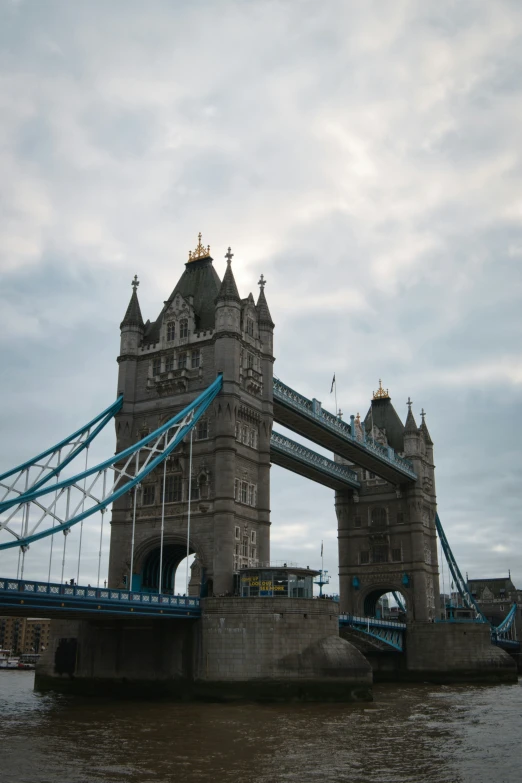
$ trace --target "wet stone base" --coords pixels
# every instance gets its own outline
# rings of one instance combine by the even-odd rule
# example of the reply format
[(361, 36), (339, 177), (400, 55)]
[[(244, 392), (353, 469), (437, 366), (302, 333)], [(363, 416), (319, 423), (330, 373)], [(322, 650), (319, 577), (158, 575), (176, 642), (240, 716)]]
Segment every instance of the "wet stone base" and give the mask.
[(368, 702), (373, 700), (371, 684), (333, 682), (329, 680), (318, 680), (286, 681), (264, 680), (244, 682), (217, 682), (203, 681), (191, 682), (180, 680), (156, 682), (148, 680), (87, 679), (70, 676), (56, 677), (38, 674), (35, 678), (35, 690), (40, 692), (55, 691), (66, 694), (124, 699), (134, 699), (221, 702), (237, 702), (241, 701), (262, 702), (312, 702), (333, 703)]

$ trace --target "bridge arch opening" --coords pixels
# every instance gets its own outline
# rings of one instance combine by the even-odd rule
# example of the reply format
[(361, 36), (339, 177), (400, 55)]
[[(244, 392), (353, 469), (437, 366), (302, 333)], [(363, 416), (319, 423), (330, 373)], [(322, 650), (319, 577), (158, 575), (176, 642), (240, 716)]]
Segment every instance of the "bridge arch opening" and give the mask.
[[(193, 596), (204, 597), (213, 595), (212, 579), (205, 564), (204, 555), (201, 551), (197, 541), (190, 541), (188, 558), (187, 554), (187, 542), (183, 537), (167, 533), (164, 538), (161, 568), (161, 593), (167, 595), (187, 595), (187, 562), (188, 564), (188, 595)], [(132, 584), (132, 589), (136, 591), (159, 593), (161, 540), (158, 535), (139, 544), (135, 551)]]
[(388, 587), (381, 587), (370, 591), (364, 598), (364, 616), (379, 619), (388, 619), (402, 622), (406, 622), (407, 604), (406, 599), (402, 591)]

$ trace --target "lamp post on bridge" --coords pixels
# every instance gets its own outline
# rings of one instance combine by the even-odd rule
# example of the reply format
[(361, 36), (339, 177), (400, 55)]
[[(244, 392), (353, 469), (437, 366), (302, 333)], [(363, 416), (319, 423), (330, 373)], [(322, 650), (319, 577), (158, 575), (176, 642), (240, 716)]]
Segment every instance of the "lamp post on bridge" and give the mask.
[(320, 590), (319, 597), (322, 597), (322, 591), (323, 585), (329, 584), (330, 578), (327, 570), (321, 569), (319, 573), (319, 578), (313, 583), (319, 586)]

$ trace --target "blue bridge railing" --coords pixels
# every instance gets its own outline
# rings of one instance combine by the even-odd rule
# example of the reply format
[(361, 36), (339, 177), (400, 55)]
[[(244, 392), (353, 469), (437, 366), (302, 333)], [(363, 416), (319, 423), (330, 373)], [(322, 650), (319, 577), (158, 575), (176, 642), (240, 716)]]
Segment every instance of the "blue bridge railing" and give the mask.
[(118, 589), (51, 583), (41, 581), (0, 578), (0, 612), (4, 608), (34, 609), (40, 611), (57, 610), (99, 613), (125, 614), (129, 613), (165, 616), (200, 616), (200, 602), (198, 597), (178, 596)]
[(359, 447), (373, 454), (390, 465), (399, 470), (413, 480), (417, 479), (412, 463), (395, 452), (393, 448), (379, 444), (371, 438), (366, 438), (362, 441), (358, 441), (353, 421), (349, 424), (333, 414), (324, 410), (318, 400), (309, 400), (277, 379), (273, 380), (273, 393), (274, 399), (318, 422), (327, 429), (349, 441), (357, 441)]
[(375, 639), (398, 651), (402, 652), (404, 648), (404, 635), (406, 631), (406, 624), (388, 620), (383, 620), (372, 618), (341, 614), (339, 617), (339, 626), (352, 628), (357, 631)]

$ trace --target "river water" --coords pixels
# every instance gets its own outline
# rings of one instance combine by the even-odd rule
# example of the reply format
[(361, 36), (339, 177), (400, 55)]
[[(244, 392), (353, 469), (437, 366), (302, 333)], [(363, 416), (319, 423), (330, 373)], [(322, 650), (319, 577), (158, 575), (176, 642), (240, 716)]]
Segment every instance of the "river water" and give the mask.
[(190, 704), (119, 701), (34, 693), (32, 672), (0, 672), (0, 783), (149, 783), (192, 782), (271, 783), (411, 783), (519, 783), (522, 779), (522, 686), (462, 687), (376, 685), (374, 703), (363, 705), (328, 705)]

